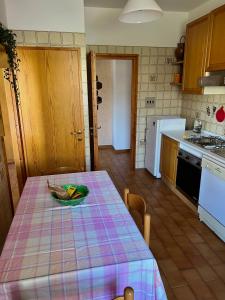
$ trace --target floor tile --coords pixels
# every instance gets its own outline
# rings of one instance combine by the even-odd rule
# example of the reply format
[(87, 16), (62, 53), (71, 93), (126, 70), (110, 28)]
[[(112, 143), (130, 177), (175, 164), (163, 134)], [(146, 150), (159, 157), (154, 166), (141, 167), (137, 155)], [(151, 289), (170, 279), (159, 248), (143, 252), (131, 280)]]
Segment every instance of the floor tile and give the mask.
[(205, 300), (221, 299), (225, 300), (225, 285), (224, 281), (225, 275), (225, 244), (203, 223), (199, 221), (197, 213), (195, 213), (176, 196), (162, 181), (151, 176), (146, 170), (140, 169), (133, 171), (129, 166), (130, 158), (128, 154), (117, 154), (112, 150), (101, 150), (99, 155), (100, 157), (100, 168), (107, 170), (122, 197), (125, 186), (129, 188), (131, 192), (135, 192), (143, 196), (147, 202), (148, 210), (151, 215), (151, 227), (150, 248), (156, 258), (166, 290), (169, 300), (190, 300), (194, 299)]
[(190, 270), (186, 270), (182, 271), (182, 274), (185, 279), (192, 290), (197, 299), (203, 299), (201, 300), (209, 299), (213, 299), (214, 297), (213, 293), (212, 293), (207, 285), (201, 278), (197, 271), (194, 269), (188, 269)]
[(215, 297), (215, 299), (220, 300), (224, 300), (225, 298), (225, 286), (224, 282), (220, 279), (216, 279), (218, 280), (208, 281), (207, 284), (212, 292), (214, 293)]
[(177, 299), (178, 300), (195, 300), (197, 299), (194, 295), (191, 289), (189, 288), (191, 287), (186, 286), (183, 286), (175, 288), (174, 287), (173, 291)]

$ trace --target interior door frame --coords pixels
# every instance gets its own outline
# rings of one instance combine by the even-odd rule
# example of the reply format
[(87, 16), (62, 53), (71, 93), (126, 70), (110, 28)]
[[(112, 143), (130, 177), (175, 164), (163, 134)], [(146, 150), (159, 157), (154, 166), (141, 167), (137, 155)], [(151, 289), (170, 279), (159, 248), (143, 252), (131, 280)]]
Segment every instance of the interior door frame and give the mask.
[[(23, 117), (21, 109), (20, 103), (17, 104), (13, 98), (14, 105), (17, 108), (14, 114), (14, 122), (17, 123), (17, 119), (19, 119), (18, 125), (20, 133), (19, 139), (22, 146), (19, 152), (23, 152), (22, 153), (24, 160), (24, 164), (25, 172), (26, 172), (24, 180), (23, 185), (24, 186), (27, 176), (29, 176), (29, 172), (28, 168), (27, 157), (25, 139), (25, 135), (23, 125)], [(79, 73), (78, 75), (80, 79), (80, 87), (81, 85), (80, 93), (80, 97), (82, 102), (83, 118), (84, 129), (85, 129), (84, 116), (83, 98), (82, 95), (82, 76), (81, 71), (82, 73), (81, 62), (81, 49), (78, 47), (65, 47), (35, 46), (17, 46), (17, 49), (38, 50), (46, 50), (67, 51), (73, 51), (73, 50), (77, 51), (80, 58), (79, 63), (78, 61), (79, 67)], [(84, 156), (84, 166), (84, 170), (86, 170), (86, 162), (85, 158)], [(85, 151), (85, 145), (84, 147), (84, 151)]]
[(138, 80), (138, 63), (139, 55), (137, 54), (123, 54), (103, 53), (96, 53), (96, 61), (99, 60), (130, 60), (132, 63), (132, 67), (131, 88), (131, 133), (130, 131), (131, 139), (131, 166), (133, 170), (135, 170), (136, 150), (136, 140), (137, 118), (137, 102)]

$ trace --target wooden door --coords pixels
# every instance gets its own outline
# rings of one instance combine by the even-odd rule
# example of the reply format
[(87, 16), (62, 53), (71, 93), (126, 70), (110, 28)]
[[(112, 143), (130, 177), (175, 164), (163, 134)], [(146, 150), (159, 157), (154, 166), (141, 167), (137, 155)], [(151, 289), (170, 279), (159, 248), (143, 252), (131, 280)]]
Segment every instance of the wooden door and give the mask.
[(98, 168), (98, 130), (97, 109), (97, 100), (96, 79), (96, 57), (95, 53), (92, 51), (88, 54), (87, 59), (87, 65), (88, 83), (88, 87), (89, 109), (89, 113), (90, 139), (91, 161), (91, 169), (93, 170), (97, 170)]
[(184, 64), (183, 83), (183, 92), (193, 94), (203, 94), (203, 89), (199, 86), (198, 81), (200, 77), (205, 75), (207, 58), (208, 41), (209, 33), (210, 20), (209, 15), (207, 15), (194, 21), (188, 24), (186, 30), (185, 56)]
[(23, 134), (27, 172), (28, 176), (33, 176), (64, 172), (81, 171), (85, 171), (84, 131), (83, 110), (81, 92), (81, 82), (80, 53), (79, 49), (27, 48), (18, 48), (18, 53), (20, 60), (20, 71), (18, 74), (18, 79), (20, 94), (21, 116), (23, 128)]
[(11, 192), (9, 180), (9, 179), (6, 156), (4, 145), (4, 140), (2, 136), (0, 138), (0, 254), (5, 241), (5, 240), (11, 224), (13, 216), (13, 209)]
[(225, 38), (224, 40), (225, 32), (225, 5), (224, 5), (214, 10), (211, 14), (211, 24), (210, 41), (209, 46), (210, 44), (210, 50), (208, 67), (207, 71), (213, 71), (224, 70), (225, 68)]
[(179, 146), (177, 142), (173, 140), (168, 137), (163, 135), (162, 137), (161, 154), (161, 162), (160, 167), (162, 178), (163, 178), (172, 185), (175, 186), (176, 184), (177, 161), (178, 150)]

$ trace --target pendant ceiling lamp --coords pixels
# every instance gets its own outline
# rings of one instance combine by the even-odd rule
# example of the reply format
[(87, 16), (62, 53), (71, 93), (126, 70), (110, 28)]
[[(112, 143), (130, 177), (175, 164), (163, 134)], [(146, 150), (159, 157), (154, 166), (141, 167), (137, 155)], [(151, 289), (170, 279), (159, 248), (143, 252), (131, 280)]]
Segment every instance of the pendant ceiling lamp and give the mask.
[(163, 15), (163, 11), (162, 10), (157, 3), (153, 0), (128, 0), (119, 18), (120, 21), (126, 23), (143, 23), (150, 22), (159, 18)]

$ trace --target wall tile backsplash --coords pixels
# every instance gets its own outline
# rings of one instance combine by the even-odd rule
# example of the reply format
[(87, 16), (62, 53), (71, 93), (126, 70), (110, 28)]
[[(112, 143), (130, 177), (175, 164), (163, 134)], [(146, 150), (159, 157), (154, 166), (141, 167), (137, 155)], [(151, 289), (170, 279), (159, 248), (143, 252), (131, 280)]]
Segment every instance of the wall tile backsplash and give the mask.
[[(225, 123), (218, 123), (215, 117), (215, 114), (213, 114), (213, 107), (215, 106), (217, 110), (223, 105), (225, 106), (225, 95), (183, 95), (183, 98), (181, 111), (181, 115), (187, 119), (187, 128), (192, 130), (195, 117), (198, 112), (203, 125), (203, 129), (221, 135), (225, 135)], [(209, 107), (210, 115), (207, 115), (207, 107)]]
[(81, 33), (54, 32), (32, 31), (20, 31), (16, 30), (15, 32), (17, 36), (17, 44), (20, 46), (33, 46), (56, 47), (73, 47), (80, 48), (81, 52), (81, 61), (82, 83), (82, 89), (84, 112), (85, 138), (85, 146), (86, 168), (88, 170), (90, 170), (90, 156), (89, 129), (88, 106), (87, 86), (86, 63), (86, 45), (85, 34)]
[[(167, 58), (174, 59), (174, 48), (163, 48), (141, 47), (110, 46), (109, 46), (93, 45), (87, 47), (87, 51), (93, 50), (97, 53), (139, 54), (138, 90), (138, 96), (137, 127), (137, 137), (136, 144), (137, 148), (136, 155), (136, 168), (144, 168), (145, 145), (139, 143), (145, 138), (146, 116), (151, 115), (181, 115), (182, 95), (179, 88), (175, 86), (171, 86), (170, 83), (173, 79), (173, 74), (178, 71), (178, 67), (167, 63)], [(155, 108), (145, 108), (145, 97), (156, 97), (156, 104)]]

